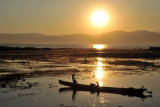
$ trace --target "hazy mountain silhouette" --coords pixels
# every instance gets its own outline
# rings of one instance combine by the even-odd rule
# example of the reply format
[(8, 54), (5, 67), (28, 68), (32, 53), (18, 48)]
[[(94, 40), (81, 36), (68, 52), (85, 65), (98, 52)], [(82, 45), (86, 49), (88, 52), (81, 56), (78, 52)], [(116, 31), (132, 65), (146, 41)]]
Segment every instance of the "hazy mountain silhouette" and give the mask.
[(97, 36), (82, 34), (63, 35), (45, 35), (36, 33), (20, 34), (21, 33), (13, 34), (9, 34), (3, 33), (5, 34), (0, 34), (0, 43), (17, 43), (36, 44), (97, 44), (102, 43), (100, 44), (117, 45), (138, 45), (160, 45), (160, 33), (141, 30), (139, 31), (128, 32), (122, 31), (115, 31), (102, 34)]

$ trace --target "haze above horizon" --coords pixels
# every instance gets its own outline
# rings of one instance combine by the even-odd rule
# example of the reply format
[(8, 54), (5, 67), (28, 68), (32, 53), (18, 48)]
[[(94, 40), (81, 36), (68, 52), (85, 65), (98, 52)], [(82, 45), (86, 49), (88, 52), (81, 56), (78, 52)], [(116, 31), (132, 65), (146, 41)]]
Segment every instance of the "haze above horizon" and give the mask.
[[(70, 1), (64, 0), (13, 0), (0, 0), (0, 33), (40, 33), (49, 35), (72, 34), (82, 33), (85, 34), (98, 34), (118, 30), (131, 31), (142, 30), (146, 30), (160, 32), (160, 13), (159, 15), (160, 7), (160, 1), (156, 0), (131, 0), (133, 1), (125, 0), (93, 0), (95, 1), (89, 0), (68, 0)], [(102, 9), (109, 15), (110, 19), (109, 23), (105, 26), (99, 28), (94, 26), (90, 22), (90, 17), (93, 12), (98, 9)], [(103, 17), (99, 18), (103, 20)], [(100, 22), (96, 19), (97, 22)]]

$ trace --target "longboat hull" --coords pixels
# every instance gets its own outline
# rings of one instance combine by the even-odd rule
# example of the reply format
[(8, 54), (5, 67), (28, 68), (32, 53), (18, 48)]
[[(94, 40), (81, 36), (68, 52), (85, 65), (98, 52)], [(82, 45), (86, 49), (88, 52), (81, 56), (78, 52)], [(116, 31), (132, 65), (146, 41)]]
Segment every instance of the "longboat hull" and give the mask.
[(124, 88), (108, 87), (98, 87), (96, 86), (92, 87), (91, 85), (77, 84), (73, 84), (75, 83), (65, 81), (59, 80), (59, 83), (66, 86), (68, 86), (71, 88), (61, 88), (61, 91), (65, 90), (69, 90), (73, 89), (71, 90), (87, 91), (101, 93), (99, 92), (111, 93), (125, 95), (132, 96), (130, 97), (134, 96), (141, 97), (141, 98), (145, 98), (145, 95), (144, 97), (143, 92), (147, 90), (148, 89), (140, 88)]

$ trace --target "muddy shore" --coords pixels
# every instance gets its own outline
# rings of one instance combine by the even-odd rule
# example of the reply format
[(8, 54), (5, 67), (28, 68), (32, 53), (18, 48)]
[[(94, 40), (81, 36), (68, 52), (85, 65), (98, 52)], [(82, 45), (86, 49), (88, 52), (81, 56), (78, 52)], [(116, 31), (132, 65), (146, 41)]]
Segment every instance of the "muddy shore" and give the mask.
[[(26, 107), (29, 103), (32, 107), (33, 104), (40, 105), (43, 100), (37, 101), (36, 99), (38, 98), (40, 99), (44, 97), (47, 92), (50, 96), (48, 100), (54, 99), (56, 101), (53, 103), (49, 102), (48, 104), (52, 104), (56, 106), (62, 105), (64, 106), (68, 104), (73, 106), (72, 103), (65, 102), (67, 96), (62, 96), (62, 99), (64, 99), (63, 103), (57, 101), (53, 96), (58, 96), (61, 101), (61, 94), (57, 93), (58, 89), (62, 87), (58, 82), (58, 79), (63, 79), (71, 82), (71, 76), (75, 71), (77, 81), (81, 83), (88, 84), (93, 83), (98, 81), (106, 86), (127, 87), (135, 87), (139, 88), (149, 82), (144, 82), (143, 78), (149, 78), (142, 75), (148, 75), (152, 78), (155, 73), (160, 73), (160, 52), (156, 51), (152, 51), (143, 49), (109, 49), (105, 50), (87, 49), (42, 49), (32, 50), (34, 49), (20, 50), (11, 50), (5, 51), (7, 50), (0, 51), (0, 92), (3, 96), (0, 98), (5, 106), (9, 104), (4, 102), (10, 101), (11, 94), (15, 94), (14, 95), (12, 102), (13, 103), (19, 99), (22, 100), (23, 98), (28, 100), (29, 102), (26, 103)], [(82, 102), (78, 102), (77, 105), (81, 106)], [(35, 96), (35, 100), (31, 100), (32, 103), (30, 103), (30, 98), (33, 99)], [(90, 105), (90, 102), (86, 102), (87, 105)], [(114, 95), (110, 94), (111, 99)], [(129, 78), (138, 78), (133, 80)], [(107, 101), (108, 97), (103, 100)], [(119, 98), (117, 95), (115, 99)], [(4, 97), (7, 99), (3, 101)], [(45, 103), (48, 101), (44, 99)], [(44, 95), (40, 96), (43, 92)], [(36, 90), (42, 90), (40, 92)], [(87, 97), (91, 97), (89, 94)], [(96, 95), (94, 98), (97, 99)], [(82, 95), (82, 100), (84, 99)], [(146, 81), (151, 79), (147, 79)], [(115, 100), (111, 100), (114, 102)]]
[[(78, 68), (70, 67), (69, 63), (72, 64), (72, 63), (77, 64), (75, 63), (82, 64), (92, 64), (96, 62), (97, 61), (96, 57), (107, 58), (112, 58), (116, 59), (114, 60), (107, 59), (102, 61), (105, 63), (112, 65), (134, 66), (140, 67), (138, 69), (142, 71), (151, 70), (155, 70), (160, 68), (159, 62), (147, 62), (139, 60), (129, 60), (131, 59), (126, 60), (122, 60), (123, 58), (125, 59), (129, 58), (134, 59), (148, 59), (152, 60), (159, 59), (160, 57), (160, 52), (158, 52), (142, 49), (108, 49), (104, 50), (88, 49), (40, 49), (34, 50), (29, 48), (26, 50), (11, 50), (7, 51), (5, 50), (0, 52), (0, 60), (1, 66), (0, 73), (9, 73), (4, 75), (4, 74), (0, 75), (0, 83), (3, 88), (7, 86), (13, 87), (10, 85), (12, 81), (21, 80), (26, 80), (22, 78), (36, 77), (49, 76), (70, 75), (74, 72), (72, 71), (79, 72), (89, 72), (92, 70), (84, 69), (82, 70)], [(12, 69), (6, 70), (8, 69), (3, 68), (3, 64), (9, 64), (12, 63), (17, 63), (20, 65), (29, 67), (30, 71), (31, 72), (22, 72)], [(53, 68), (51, 69), (42, 70), (40, 69), (34, 69), (33, 70), (34, 66), (38, 65), (39, 61), (48, 62), (45, 64), (38, 67), (45, 68)], [(124, 68), (118, 70), (124, 70), (122, 71), (128, 70), (133, 71), (128, 74), (141, 73), (143, 73), (136, 70), (137, 68), (128, 68), (122, 69)], [(110, 68), (110, 70), (117, 70), (114, 68)], [(34, 65), (30, 63), (34, 63), (31, 61), (35, 61)], [(121, 57), (121, 60), (117, 59)], [(9, 62), (5, 61), (9, 59)], [(68, 67), (70, 69), (64, 69)], [(55, 68), (63, 68), (61, 69), (57, 69)], [(47, 64), (47, 63), (51, 63), (52, 64)], [(126, 72), (123, 74), (127, 74)]]

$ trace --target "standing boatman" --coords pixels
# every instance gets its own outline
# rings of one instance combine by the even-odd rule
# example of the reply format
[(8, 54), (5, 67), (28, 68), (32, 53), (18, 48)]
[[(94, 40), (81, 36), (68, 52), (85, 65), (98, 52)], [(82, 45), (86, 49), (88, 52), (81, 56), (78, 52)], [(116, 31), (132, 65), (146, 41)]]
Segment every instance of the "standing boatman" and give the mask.
[(72, 76), (73, 84), (77, 84), (77, 81), (75, 79), (75, 71), (73, 75), (72, 73)]

